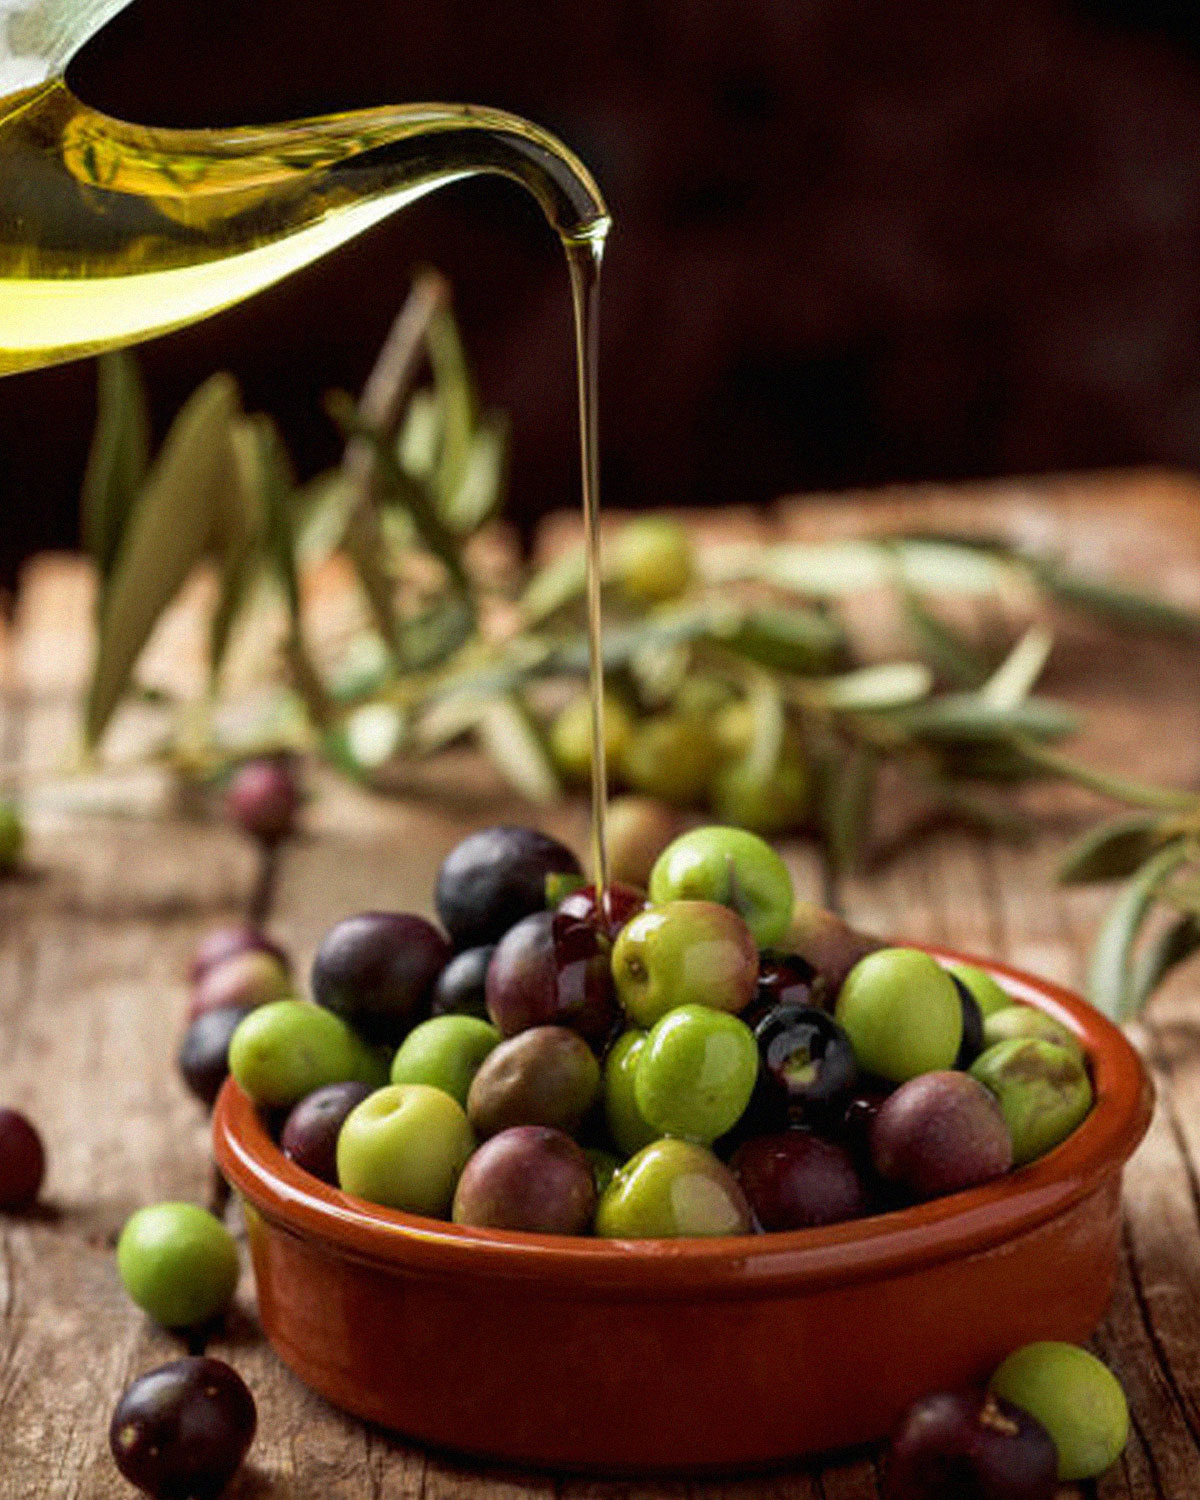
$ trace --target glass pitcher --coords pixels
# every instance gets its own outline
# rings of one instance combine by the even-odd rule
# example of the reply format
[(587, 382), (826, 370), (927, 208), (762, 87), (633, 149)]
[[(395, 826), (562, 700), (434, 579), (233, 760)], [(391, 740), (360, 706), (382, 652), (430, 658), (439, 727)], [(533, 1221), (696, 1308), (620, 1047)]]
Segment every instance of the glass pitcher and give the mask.
[(112, 119), (79, 102), (64, 83), (65, 68), (84, 43), (131, 0), (0, 0), (0, 374), (62, 361), (155, 336), (242, 300), (330, 251), (434, 188), (477, 173), (500, 173), (527, 186), (571, 252), (597, 262), (609, 220), (599, 189), (582, 163), (550, 133), (510, 113), (464, 105), (421, 104), (363, 110), (282, 125), (220, 130), (152, 129)]

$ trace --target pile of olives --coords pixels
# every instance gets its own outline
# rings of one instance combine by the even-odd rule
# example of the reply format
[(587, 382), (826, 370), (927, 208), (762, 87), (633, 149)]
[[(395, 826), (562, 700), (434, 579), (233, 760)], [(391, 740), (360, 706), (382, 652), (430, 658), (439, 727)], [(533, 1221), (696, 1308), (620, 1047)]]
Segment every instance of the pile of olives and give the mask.
[(1087, 1060), (1071, 1030), (1009, 996), (986, 972), (866, 938), (830, 914), (796, 904), (787, 865), (761, 837), (733, 827), (700, 827), (671, 841), (651, 866), (647, 891), (614, 882), (599, 901), (569, 849), (531, 828), (495, 827), (471, 834), (442, 863), (434, 896), (440, 926), (418, 915), (370, 911), (342, 919), (324, 937), (311, 970), (312, 1003), (296, 996), (286, 956), (253, 929), (221, 929), (196, 956), (191, 1023), (179, 1062), (194, 1091), (210, 1102), (227, 1071), (280, 1130), (283, 1153), (315, 1177), (378, 1205), (485, 1228), (630, 1239), (738, 1234), (831, 1224), (981, 1185), (1045, 1154), (1079, 1126), (1094, 1102)]

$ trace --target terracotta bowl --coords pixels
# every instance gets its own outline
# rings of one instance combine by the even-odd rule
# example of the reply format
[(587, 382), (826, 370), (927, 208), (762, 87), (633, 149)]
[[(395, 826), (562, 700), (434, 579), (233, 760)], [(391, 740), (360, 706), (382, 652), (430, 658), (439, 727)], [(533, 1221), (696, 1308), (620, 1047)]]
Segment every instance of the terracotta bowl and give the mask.
[(996, 963), (984, 964), (1017, 999), (1033, 1003), (1069, 1026), (1087, 1049), (1096, 1083), (1096, 1107), (1082, 1126), (1050, 1155), (994, 1184), (901, 1211), (828, 1228), (716, 1240), (619, 1242), (468, 1229), (367, 1205), (305, 1175), (282, 1156), (237, 1085), (226, 1084), (214, 1116), (216, 1160), (245, 1205), (262, 1325), (278, 1353), (303, 1381), (344, 1409), (422, 1442), (525, 1465), (630, 1472), (763, 1466), (882, 1437), (917, 1395), (982, 1378), (1013, 1348), (1034, 1339), (1086, 1340), (1106, 1310), (1118, 1272), (1120, 1172), (1148, 1126), (1153, 1096), (1139, 1057), (1118, 1030), (1075, 995)]

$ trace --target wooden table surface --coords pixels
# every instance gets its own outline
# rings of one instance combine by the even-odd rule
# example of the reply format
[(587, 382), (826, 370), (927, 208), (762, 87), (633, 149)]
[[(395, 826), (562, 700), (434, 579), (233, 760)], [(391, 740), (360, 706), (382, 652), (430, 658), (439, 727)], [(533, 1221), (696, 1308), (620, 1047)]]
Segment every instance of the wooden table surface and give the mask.
[[(98, 1500), (131, 1494), (109, 1460), (106, 1426), (118, 1393), (134, 1375), (180, 1353), (180, 1345), (141, 1316), (120, 1290), (112, 1250), (120, 1225), (136, 1207), (165, 1197), (207, 1201), (211, 1188), (205, 1121), (172, 1067), (186, 998), (182, 973), (199, 934), (265, 896), (270, 926), (305, 965), (324, 930), (343, 913), (372, 905), (427, 909), (435, 866), (468, 826), (527, 815), (471, 758), (452, 757), (436, 772), (439, 791), (380, 801), (319, 778), (302, 837), (287, 847), (265, 888), (253, 853), (229, 828), (164, 812), (153, 774), (73, 784), (61, 771), (76, 734), (80, 685), (90, 650), (91, 579), (78, 559), (41, 558), (28, 571), (10, 629), (0, 624), (0, 774), (27, 797), (32, 833), (26, 874), (0, 884), (0, 1099), (27, 1111), (45, 1131), (50, 1162), (44, 1207), (31, 1217), (0, 1220), (0, 1497), (5, 1500)], [(1123, 1277), (1095, 1346), (1120, 1372), (1135, 1420), (1125, 1460), (1097, 1487), (1100, 1497), (1200, 1497), (1200, 972), (1193, 966), (1161, 993), (1135, 1035), (1154, 1071), (1160, 1097), (1152, 1131), (1127, 1175)], [(341, 1416), (293, 1379), (260, 1337), (248, 1276), (226, 1332), (209, 1347), (239, 1368), (257, 1396), (260, 1423), (251, 1463), (229, 1492), (233, 1500), (395, 1500), (452, 1495), (471, 1500), (615, 1500), (619, 1495), (865, 1500), (879, 1493), (873, 1456), (856, 1454), (764, 1479), (637, 1486), (483, 1469), (415, 1449)], [(877, 869), (838, 892), (851, 918), (877, 930), (994, 954), (1072, 985), (1081, 980), (1086, 950), (1109, 891), (1061, 892), (1050, 878), (1056, 851), (1101, 806), (1078, 793), (1036, 794), (1041, 833), (1023, 848), (936, 825)], [(762, 532), (819, 536), (887, 525), (966, 524), (1004, 531), (1200, 606), (1200, 484), (1153, 474), (788, 502), (770, 516), (737, 520)], [(1200, 786), (1200, 652), (1176, 642), (1111, 638), (1066, 620), (1046, 686), (1087, 711), (1086, 752), (1126, 771)], [(201, 626), (196, 607), (180, 609), (160, 634), (158, 653), (179, 674), (192, 670)], [(817, 895), (821, 880), (811, 849), (787, 851), (801, 894)], [(547, 826), (579, 843), (583, 812), (576, 806), (550, 817)]]

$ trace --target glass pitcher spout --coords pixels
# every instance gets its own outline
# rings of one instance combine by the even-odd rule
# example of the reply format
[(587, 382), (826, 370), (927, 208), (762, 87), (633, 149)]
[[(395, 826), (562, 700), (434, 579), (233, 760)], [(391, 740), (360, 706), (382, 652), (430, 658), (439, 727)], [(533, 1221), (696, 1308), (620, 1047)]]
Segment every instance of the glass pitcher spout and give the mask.
[(547, 130), (506, 112), (466, 105), (423, 104), (364, 110), (275, 126), (222, 130), (154, 129), (114, 119), (87, 107), (68, 88), (61, 73), (74, 50), (128, 0), (0, 0), (0, 149), (0, 373), (57, 362), (139, 340), (191, 322), (251, 295), (333, 250), (434, 188), (480, 173), (501, 174), (526, 186), (567, 245), (591, 245), (598, 256), (610, 220), (602, 197), (584, 164)]

